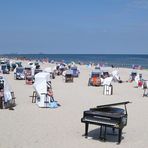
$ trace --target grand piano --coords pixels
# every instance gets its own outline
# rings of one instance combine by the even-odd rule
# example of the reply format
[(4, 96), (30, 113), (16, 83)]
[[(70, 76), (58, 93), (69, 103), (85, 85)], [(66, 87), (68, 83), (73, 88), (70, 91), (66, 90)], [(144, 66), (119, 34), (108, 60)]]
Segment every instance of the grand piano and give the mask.
[[(84, 123), (85, 123), (85, 134), (84, 134), (87, 139), (88, 134), (88, 130), (89, 124), (99, 125), (100, 127), (100, 139), (105, 141), (106, 139), (106, 132), (107, 128), (112, 128), (113, 133), (114, 133), (116, 128), (118, 131), (118, 144), (120, 144), (122, 135), (122, 130), (127, 124), (127, 117), (128, 117), (126, 105), (131, 102), (127, 101), (125, 102), (116, 103), (112, 104), (109, 104), (98, 106), (94, 108), (90, 108), (90, 110), (84, 111), (83, 116), (83, 118), (81, 118), (81, 122)], [(124, 106), (124, 110), (123, 107), (121, 108), (115, 106), (119, 106), (122, 105)]]

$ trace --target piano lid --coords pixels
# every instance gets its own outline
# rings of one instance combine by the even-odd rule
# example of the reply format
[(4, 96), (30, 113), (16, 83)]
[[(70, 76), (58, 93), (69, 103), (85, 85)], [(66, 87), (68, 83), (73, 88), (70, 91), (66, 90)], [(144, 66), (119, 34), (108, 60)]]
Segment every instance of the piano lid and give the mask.
[(119, 118), (126, 114), (126, 110), (122, 109), (123, 108), (109, 107), (105, 107), (103, 108), (90, 108), (90, 110), (89, 111), (85, 111), (85, 115), (97, 116), (108, 117), (115, 118)]
[(121, 102), (117, 103), (109, 104), (97, 106), (97, 108), (103, 108), (108, 107), (121, 105), (125, 105), (132, 102), (126, 101), (124, 101), (126, 102)]
[(98, 117), (96, 116), (101, 117), (113, 118), (116, 119), (114, 118), (118, 119), (121, 118), (126, 115), (127, 114), (125, 114), (122, 112), (106, 112), (91, 110), (86, 111), (84, 113), (84, 117), (87, 116), (94, 116), (96, 118)]
[(119, 108), (115, 107), (105, 107), (103, 108), (92, 108), (89, 110), (94, 111), (104, 112), (113, 113), (121, 113), (119, 114), (124, 113), (124, 109)]

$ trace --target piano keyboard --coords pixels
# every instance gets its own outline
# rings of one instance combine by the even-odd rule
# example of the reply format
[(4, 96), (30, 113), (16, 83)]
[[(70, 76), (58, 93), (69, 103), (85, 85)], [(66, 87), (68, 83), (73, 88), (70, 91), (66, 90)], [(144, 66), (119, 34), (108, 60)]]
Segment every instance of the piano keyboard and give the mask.
[(100, 118), (96, 117), (98, 118), (90, 117), (85, 117), (81, 119), (83, 120), (81, 121), (86, 122), (90, 122), (99, 124), (104, 125), (112, 126), (117, 128), (118, 126), (119, 128), (119, 125), (116, 121), (110, 120), (106, 118)]

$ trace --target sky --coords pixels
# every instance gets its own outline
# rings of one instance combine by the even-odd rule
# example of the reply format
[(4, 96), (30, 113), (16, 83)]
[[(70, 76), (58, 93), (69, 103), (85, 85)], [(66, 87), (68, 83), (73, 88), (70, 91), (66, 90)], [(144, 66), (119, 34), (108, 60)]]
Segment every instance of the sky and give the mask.
[(26, 54), (35, 53), (62, 54), (133, 54), (148, 54), (148, 0), (0, 0), (0, 53), (28, 53)]

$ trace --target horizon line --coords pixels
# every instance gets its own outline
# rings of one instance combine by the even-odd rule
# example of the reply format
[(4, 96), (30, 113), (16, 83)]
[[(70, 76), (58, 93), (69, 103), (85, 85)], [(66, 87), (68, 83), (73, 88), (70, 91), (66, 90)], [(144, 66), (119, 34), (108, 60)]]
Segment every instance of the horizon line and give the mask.
[(148, 55), (148, 53), (133, 53), (135, 54), (131, 53), (1, 53), (0, 55), (40, 55), (38, 54), (43, 55)]

